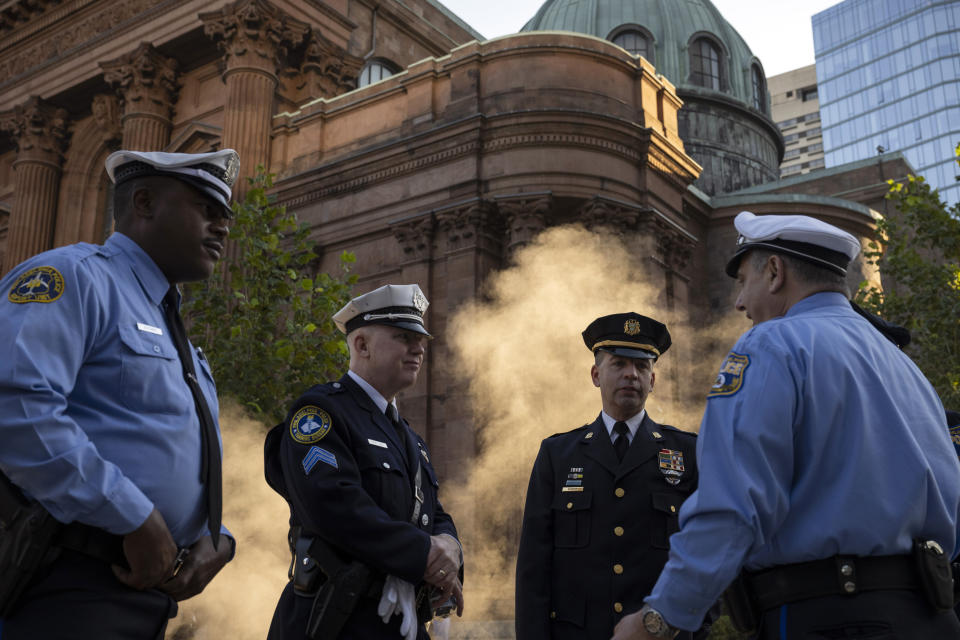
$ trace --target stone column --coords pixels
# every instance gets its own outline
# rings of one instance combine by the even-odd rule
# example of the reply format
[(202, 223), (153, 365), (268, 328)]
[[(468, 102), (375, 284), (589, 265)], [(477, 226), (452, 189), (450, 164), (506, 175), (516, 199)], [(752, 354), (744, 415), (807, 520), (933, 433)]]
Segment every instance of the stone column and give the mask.
[(106, 82), (115, 88), (122, 101), (122, 145), (124, 149), (143, 151), (163, 151), (169, 143), (172, 125), (171, 116), (179, 87), (177, 77), (177, 62), (171, 58), (163, 57), (150, 43), (141, 43), (136, 50), (114, 60), (100, 64)]
[(239, 176), (234, 186), (234, 199), (241, 200), (247, 189), (247, 178), (254, 176), (257, 164), (270, 168), (270, 143), (275, 92), (278, 82), (278, 73), (289, 50), (300, 46), (309, 32), (309, 26), (285, 14), (265, 0), (240, 0), (217, 11), (199, 14), (206, 35), (216, 41), (224, 54), (224, 71), (222, 76), (226, 86), (222, 148), (233, 148), (239, 153), (241, 166)]
[(3, 274), (27, 258), (51, 248), (54, 229), (63, 157), (69, 136), (66, 110), (51, 106), (35, 96), (22, 105), (0, 114), (0, 129), (11, 133), (17, 149), (17, 156), (13, 163), (15, 174), (14, 203), (10, 216), (6, 249), (4, 253)]
[[(424, 318), (426, 327), (433, 333), (438, 330), (434, 328), (437, 319), (438, 303), (437, 295), (432, 286), (432, 262), (435, 221), (431, 213), (409, 220), (390, 225), (393, 233), (403, 252), (397, 284), (418, 284), (430, 303)], [(427, 348), (425, 364), (414, 386), (402, 392), (398, 405), (404, 416), (417, 432), (421, 434), (431, 448), (436, 415), (431, 402), (431, 390), (437, 377), (435, 369), (439, 365), (432, 342)]]

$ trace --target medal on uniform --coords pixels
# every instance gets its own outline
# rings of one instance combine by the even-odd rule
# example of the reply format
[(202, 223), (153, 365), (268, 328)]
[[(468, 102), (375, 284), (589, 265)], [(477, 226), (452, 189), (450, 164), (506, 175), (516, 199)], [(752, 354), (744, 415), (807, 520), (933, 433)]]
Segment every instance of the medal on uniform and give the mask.
[(682, 451), (667, 449), (661, 449), (659, 452), (659, 469), (668, 483), (672, 485), (678, 485), (685, 470)]
[(568, 472), (564, 487), (561, 488), (561, 492), (581, 492), (584, 490), (583, 485), (584, 478), (583, 467), (571, 467), (569, 472)]

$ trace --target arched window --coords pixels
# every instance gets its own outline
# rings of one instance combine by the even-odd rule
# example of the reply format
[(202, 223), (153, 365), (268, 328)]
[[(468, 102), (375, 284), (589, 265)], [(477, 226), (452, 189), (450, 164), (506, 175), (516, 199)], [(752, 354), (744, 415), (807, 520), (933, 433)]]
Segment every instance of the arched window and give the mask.
[(721, 69), (720, 62), (721, 58), (719, 49), (712, 41), (706, 38), (699, 38), (692, 43), (690, 50), (691, 82), (696, 85), (719, 91), (721, 87)]
[(651, 35), (646, 31), (636, 27), (629, 27), (615, 31), (610, 40), (617, 45), (634, 55), (642, 56), (653, 64), (654, 48), (654, 41)]
[(759, 66), (755, 64), (751, 66), (752, 90), (752, 99), (754, 108), (761, 112), (766, 113), (766, 91), (765, 80)]
[(375, 59), (368, 62), (362, 70), (358, 80), (358, 88), (383, 80), (397, 73), (397, 68), (387, 61), (379, 59)]

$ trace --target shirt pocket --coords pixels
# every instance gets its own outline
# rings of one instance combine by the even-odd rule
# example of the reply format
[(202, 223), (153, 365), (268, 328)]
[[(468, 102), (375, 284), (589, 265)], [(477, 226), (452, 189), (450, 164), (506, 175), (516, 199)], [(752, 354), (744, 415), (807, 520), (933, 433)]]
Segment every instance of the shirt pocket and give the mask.
[(588, 492), (562, 493), (556, 496), (552, 505), (554, 530), (554, 547), (559, 548), (576, 548), (583, 547), (589, 544), (590, 536), (592, 493)]
[(185, 407), (192, 406), (192, 399), (188, 406), (185, 397), (187, 390), (180, 361), (174, 346), (166, 336), (146, 332), (129, 325), (119, 325), (119, 336), (122, 343), (120, 355), (121, 365), (120, 393), (123, 404), (133, 411), (148, 413), (177, 414), (185, 412)]
[(662, 549), (669, 549), (669, 537), (679, 530), (678, 514), (685, 497), (681, 495), (669, 493), (652, 493), (653, 520), (651, 530), (651, 547)]
[(395, 519), (409, 520), (411, 514), (406, 512), (406, 506), (414, 491), (407, 481), (402, 469), (402, 462), (394, 456), (390, 454), (389, 450), (375, 450), (366, 452), (358, 461), (358, 465), (363, 486), (379, 506)]

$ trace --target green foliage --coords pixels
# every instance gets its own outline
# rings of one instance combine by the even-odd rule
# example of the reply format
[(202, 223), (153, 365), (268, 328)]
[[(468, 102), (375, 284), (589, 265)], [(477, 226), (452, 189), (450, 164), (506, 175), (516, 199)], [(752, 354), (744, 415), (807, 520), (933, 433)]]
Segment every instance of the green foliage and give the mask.
[(236, 262), (223, 260), (209, 280), (189, 285), (183, 312), (198, 343), (205, 347), (221, 395), (232, 397), (251, 410), (255, 417), (275, 423), (283, 419), (291, 401), (310, 386), (341, 375), (348, 365), (347, 346), (333, 323), (332, 315), (350, 299), (350, 290), (357, 277), (348, 273), (356, 256), (345, 251), (340, 257), (339, 274), (313, 273), (312, 262), (317, 258), (307, 225), (298, 221), (295, 215), (274, 204), (266, 192), (274, 178), (259, 165), (256, 177), (249, 179), (251, 186), (242, 204), (236, 205), (229, 238), (240, 259)]
[[(960, 203), (948, 207), (922, 177), (910, 176), (904, 183), (888, 182), (890, 189), (886, 197), (894, 203), (898, 211), (878, 222), (879, 242), (872, 243), (865, 256), (879, 267), (886, 288), (882, 291), (863, 282), (858, 293), (858, 302), (867, 309), (909, 329), (913, 339), (907, 351), (937, 390), (946, 408), (960, 410)], [(960, 165), (960, 144), (955, 151)]]

